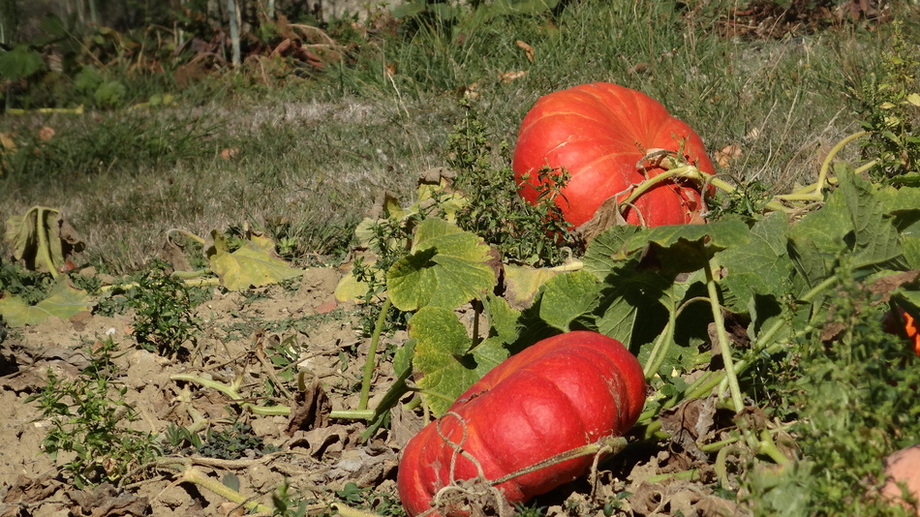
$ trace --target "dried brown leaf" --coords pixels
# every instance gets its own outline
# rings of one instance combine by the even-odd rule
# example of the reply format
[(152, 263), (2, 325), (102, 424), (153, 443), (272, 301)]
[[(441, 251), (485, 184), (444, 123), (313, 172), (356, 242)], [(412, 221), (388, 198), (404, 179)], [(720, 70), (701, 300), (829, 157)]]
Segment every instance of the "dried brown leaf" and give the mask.
[(743, 152), (740, 146), (735, 144), (734, 144), (723, 147), (715, 153), (716, 162), (722, 167), (725, 168), (730, 166), (732, 162), (743, 156)]
[(525, 55), (529, 62), (534, 62), (534, 50), (532, 46), (521, 40), (516, 40), (515, 44), (525, 52)]
[(513, 81), (521, 78), (527, 75), (527, 71), (513, 71), (511, 72), (499, 73), (499, 78), (501, 83), (507, 84)]

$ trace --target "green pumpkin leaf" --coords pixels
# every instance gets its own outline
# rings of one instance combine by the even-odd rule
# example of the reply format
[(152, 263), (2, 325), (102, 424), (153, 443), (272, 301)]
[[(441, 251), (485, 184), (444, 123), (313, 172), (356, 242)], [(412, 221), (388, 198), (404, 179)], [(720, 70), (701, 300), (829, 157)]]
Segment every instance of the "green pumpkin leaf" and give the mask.
[(879, 188), (876, 196), (883, 207), (884, 212), (893, 216), (898, 220), (895, 224), (896, 227), (903, 228), (920, 220), (920, 188), (916, 187), (906, 187), (896, 188), (888, 186)]
[(434, 306), (453, 309), (473, 299), (480, 299), (493, 289), (496, 281), (495, 274), (489, 263), (489, 247), (477, 236), (441, 219), (429, 218), (420, 223), (409, 255), (396, 262), (387, 272), (387, 289), (395, 307), (403, 311), (413, 311), (425, 306)]
[(237, 291), (284, 281), (302, 275), (304, 271), (291, 266), (275, 254), (273, 241), (267, 237), (261, 236), (254, 236), (241, 247), (232, 253), (228, 253), (226, 239), (216, 231), (214, 234), (215, 251), (209, 260), (212, 271), (220, 277), (221, 283), (227, 289)]
[(495, 366), (508, 357), (508, 351), (503, 347), (500, 339), (492, 338), (485, 340), (470, 352), (471, 339), (453, 311), (441, 307), (427, 306), (420, 309), (409, 321), (409, 335), (415, 342), (413, 363), (416, 371), (423, 376), (417, 383), (422, 390), (423, 397), (435, 415), (439, 416), (446, 412), (455, 399)]
[(684, 225), (668, 225), (655, 227), (647, 230), (644, 235), (638, 234), (632, 237), (626, 247), (635, 250), (644, 247), (647, 242), (654, 242), (663, 247), (667, 247), (682, 241), (697, 241), (708, 238), (706, 245), (715, 249), (720, 249), (747, 244), (749, 237), (748, 227), (744, 222), (738, 219), (729, 219), (706, 224)]
[(842, 203), (842, 197), (832, 193), (822, 208), (808, 214), (789, 228), (789, 246), (790, 256), (798, 272), (810, 288), (829, 276), (832, 272), (844, 247), (844, 238), (850, 227), (845, 208)]
[[(608, 277), (605, 283), (607, 287), (601, 292), (601, 300), (599, 306), (602, 310), (596, 321), (598, 332), (616, 339), (629, 346), (635, 341), (634, 334), (642, 334), (638, 341), (644, 341), (647, 337), (641, 331), (651, 332), (655, 335), (660, 328), (660, 323), (653, 332), (650, 326), (640, 324), (655, 320), (655, 314), (666, 310), (660, 300), (669, 295), (666, 291), (675, 285), (664, 277), (652, 271), (637, 271), (631, 268), (623, 268)], [(638, 323), (643, 328), (637, 330)]]
[(415, 339), (408, 339), (395, 353), (393, 359), (393, 364), (394, 370), (397, 376), (401, 376), (412, 369), (412, 365), (414, 357), (415, 347)]
[(592, 240), (587, 249), (583, 259), (585, 270), (594, 274), (599, 280), (603, 280), (615, 269), (622, 266), (623, 262), (630, 258), (631, 254), (634, 250), (627, 249), (626, 245), (633, 237), (643, 231), (640, 227), (631, 225), (621, 225), (611, 227)]
[(492, 295), (488, 295), (484, 301), (484, 311), (489, 321), (490, 326), (496, 336), (505, 343), (512, 343), (517, 340), (520, 334), (519, 320), (521, 315), (520, 311), (513, 309), (504, 298)]
[(67, 320), (78, 313), (91, 310), (93, 305), (86, 291), (74, 288), (65, 279), (56, 282), (48, 297), (31, 307), (18, 296), (6, 295), (0, 299), (0, 315), (10, 327), (21, 327), (27, 325), (36, 325), (44, 322), (53, 317)]
[(886, 217), (888, 213), (879, 196), (877, 188), (873, 184), (848, 170), (838, 171), (840, 187), (838, 191), (844, 199), (844, 203), (848, 210), (854, 237), (851, 247), (856, 256), (856, 267), (865, 267), (895, 261), (901, 256), (900, 244), (898, 234), (890, 218)]
[(573, 321), (584, 314), (591, 312), (597, 305), (601, 286), (598, 280), (590, 273), (582, 270), (559, 275), (546, 282), (543, 289), (539, 313), (542, 319), (552, 326), (564, 332), (571, 330), (570, 325)]
[(603, 280), (612, 270), (622, 266), (623, 262), (653, 244), (657, 245), (655, 253), (662, 255), (659, 262), (674, 273), (694, 271), (704, 266), (713, 253), (732, 247), (745, 245), (750, 239), (748, 226), (736, 218), (703, 225), (669, 225), (650, 228), (643, 228), (627, 225), (615, 226), (607, 230), (594, 239), (586, 252), (584, 260), (586, 270), (590, 271)]
[(911, 269), (920, 269), (920, 238), (904, 238), (902, 241), (902, 249), (905, 258), (908, 264)]
[(41, 53), (32, 49), (26, 44), (18, 44), (10, 50), (0, 53), (0, 79), (7, 81), (18, 81), (26, 78), (42, 70), (45, 66)]
[(729, 248), (719, 254), (719, 263), (728, 273), (721, 283), (732, 295), (726, 297), (730, 309), (737, 313), (747, 313), (752, 299), (757, 295), (766, 296), (780, 296), (788, 287), (788, 280), (793, 272), (792, 264), (788, 258), (786, 233), (789, 225), (784, 213), (775, 212), (756, 223), (750, 230), (751, 239), (748, 244)]

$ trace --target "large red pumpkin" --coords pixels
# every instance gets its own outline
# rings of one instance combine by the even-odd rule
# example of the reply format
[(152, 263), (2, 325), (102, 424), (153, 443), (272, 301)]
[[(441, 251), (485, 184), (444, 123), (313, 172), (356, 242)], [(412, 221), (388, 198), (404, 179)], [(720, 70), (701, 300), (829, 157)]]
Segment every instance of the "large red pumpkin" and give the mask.
[[(642, 369), (635, 357), (618, 340), (590, 331), (575, 331), (545, 339), (498, 365), (462, 395), (439, 421), (431, 423), (410, 440), (403, 452), (397, 479), (401, 501), (410, 517), (425, 513), (430, 516), (440, 515), (432, 506), (437, 493), (452, 482), (477, 478), (478, 470), (468, 456), (476, 459), (486, 480), (494, 481), (567, 451), (626, 433), (637, 421), (645, 401), (645, 383)], [(523, 502), (583, 475), (593, 462), (593, 456), (587, 455), (546, 466), (497, 484), (496, 488), (511, 502)], [(445, 516), (466, 515), (461, 509), (449, 505), (443, 509)]]
[[(590, 220), (603, 202), (612, 196), (626, 197), (630, 187), (664, 171), (660, 168), (642, 169), (636, 168), (650, 150), (661, 149), (683, 154), (683, 158), (705, 173), (714, 174), (714, 168), (701, 139), (688, 125), (672, 116), (659, 102), (640, 92), (610, 83), (591, 83), (555, 92), (539, 99), (523, 120), (513, 158), (513, 167), (521, 196), (533, 204), (539, 195), (533, 184), (541, 167), (564, 168), (571, 176), (557, 203), (567, 221), (577, 227)], [(625, 212), (626, 223), (652, 226), (698, 222), (702, 204), (700, 192), (694, 182), (667, 181), (660, 184), (637, 199)]]

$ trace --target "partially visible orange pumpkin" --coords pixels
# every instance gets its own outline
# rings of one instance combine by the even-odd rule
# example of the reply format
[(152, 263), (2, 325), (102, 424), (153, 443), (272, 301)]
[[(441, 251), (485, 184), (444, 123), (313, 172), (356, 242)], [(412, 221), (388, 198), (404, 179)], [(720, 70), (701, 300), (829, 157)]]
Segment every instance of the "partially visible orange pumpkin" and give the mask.
[(886, 314), (883, 322), (886, 331), (892, 334), (905, 336), (912, 344), (916, 355), (920, 357), (920, 327), (917, 322), (909, 313), (898, 307), (898, 313), (900, 318), (890, 311)]

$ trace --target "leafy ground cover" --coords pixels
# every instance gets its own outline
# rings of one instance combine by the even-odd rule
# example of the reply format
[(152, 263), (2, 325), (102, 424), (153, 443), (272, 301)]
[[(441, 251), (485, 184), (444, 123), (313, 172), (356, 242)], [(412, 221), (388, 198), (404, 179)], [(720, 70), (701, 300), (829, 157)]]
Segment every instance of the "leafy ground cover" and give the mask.
[[(830, 1), (811, 11), (778, 3), (521, 2), (518, 10), (409, 2), (392, 13), (315, 25), (281, 22), (236, 70), (180, 52), (163, 73), (133, 75), (145, 57), (127, 51), (136, 35), (94, 30), (85, 49), (61, 47), (75, 57), (63, 75), (52, 75), (40, 65), (3, 87), (7, 115), (0, 123), (0, 213), (7, 225), (0, 262), (0, 398), (10, 414), (0, 425), (4, 448), (0, 476), (0, 515), (404, 514), (394, 489), (399, 453), (412, 435), (494, 365), (547, 335), (591, 329), (620, 339), (639, 358), (651, 390), (625, 450), (600, 464), (597, 472), (515, 509), (525, 515), (909, 515), (917, 510), (882, 499), (884, 456), (920, 441), (917, 356), (900, 318), (920, 316), (920, 196), (916, 126), (920, 104), (914, 7)], [(607, 228), (587, 242), (567, 233), (552, 205), (552, 187), (535, 208), (515, 196), (508, 149), (523, 115), (538, 96), (563, 86), (610, 80), (654, 96), (704, 137), (723, 184), (704, 225)], [(288, 54), (297, 46), (343, 54)], [(259, 49), (289, 49), (262, 60)]]

